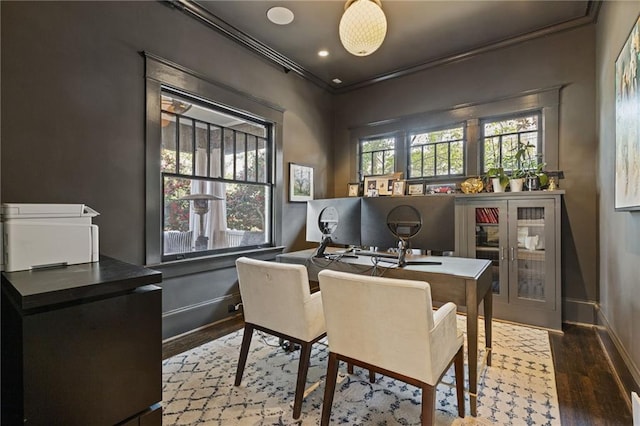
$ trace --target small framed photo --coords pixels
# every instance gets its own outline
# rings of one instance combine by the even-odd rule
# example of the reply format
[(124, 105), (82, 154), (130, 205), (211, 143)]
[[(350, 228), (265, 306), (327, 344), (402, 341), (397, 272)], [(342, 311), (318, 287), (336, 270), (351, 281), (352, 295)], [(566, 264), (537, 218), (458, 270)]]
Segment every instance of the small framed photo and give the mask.
[(376, 191), (376, 196), (392, 195), (393, 187), (393, 182), (398, 181), (402, 176), (402, 172), (385, 175), (366, 176), (364, 179), (364, 190), (366, 196), (374, 196), (372, 195), (368, 195), (373, 193), (372, 190)]
[(361, 195), (361, 185), (358, 181), (357, 183), (349, 183), (348, 186), (348, 196), (351, 197), (357, 197)]
[(455, 193), (456, 187), (456, 183), (445, 183), (443, 184), (429, 184), (425, 185), (425, 192), (429, 194), (450, 194)]
[(408, 183), (408, 187), (407, 191), (408, 195), (414, 196), (419, 195), (424, 195), (424, 184), (421, 182), (416, 182), (412, 183)]
[(392, 196), (404, 196), (405, 194), (405, 189), (406, 181), (402, 180), (397, 180), (393, 182), (392, 191)]
[(289, 202), (305, 202), (313, 199), (314, 194), (313, 167), (293, 163), (289, 163)]

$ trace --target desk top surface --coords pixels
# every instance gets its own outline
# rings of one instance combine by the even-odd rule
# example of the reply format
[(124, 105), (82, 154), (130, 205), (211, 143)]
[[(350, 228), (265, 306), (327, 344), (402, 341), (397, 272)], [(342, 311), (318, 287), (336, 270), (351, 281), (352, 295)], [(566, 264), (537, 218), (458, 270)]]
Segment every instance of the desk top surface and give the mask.
[[(409, 264), (400, 269), (409, 271), (413, 271), (432, 274), (440, 274), (459, 277), (466, 279), (478, 279), (483, 272), (492, 265), (490, 260), (445, 256), (434, 256), (412, 255), (405, 258)], [(312, 257), (316, 250), (314, 249), (307, 249), (307, 250), (285, 253), (277, 256), (279, 261), (297, 263), (301, 263), (307, 260), (334, 262), (338, 260), (332, 260)], [(370, 267), (374, 265), (374, 260), (372, 256), (364, 255), (360, 255), (356, 257), (341, 257), (338, 261), (350, 264), (366, 266)], [(391, 262), (384, 261), (380, 261), (377, 266), (381, 268), (399, 268)], [(426, 261), (441, 262), (441, 265), (424, 265), (418, 264), (414, 265), (410, 263), (412, 261)], [(331, 255), (338, 255), (340, 250), (336, 248), (329, 248), (325, 251)]]

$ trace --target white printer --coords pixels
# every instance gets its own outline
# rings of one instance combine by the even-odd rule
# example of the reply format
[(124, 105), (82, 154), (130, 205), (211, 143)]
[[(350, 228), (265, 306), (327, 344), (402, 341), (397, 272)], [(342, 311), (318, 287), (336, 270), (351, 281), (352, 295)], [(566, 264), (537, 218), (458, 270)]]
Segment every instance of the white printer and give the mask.
[(8, 272), (48, 267), (93, 262), (98, 261), (99, 253), (98, 226), (92, 224), (92, 218), (100, 214), (84, 204), (34, 204), (4, 203), (2, 207), (4, 263), (4, 270)]

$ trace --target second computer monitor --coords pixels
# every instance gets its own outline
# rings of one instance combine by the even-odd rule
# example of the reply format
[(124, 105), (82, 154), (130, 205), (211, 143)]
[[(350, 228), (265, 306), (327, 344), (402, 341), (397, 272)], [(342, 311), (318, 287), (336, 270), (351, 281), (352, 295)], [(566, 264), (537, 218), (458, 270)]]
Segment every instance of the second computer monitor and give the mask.
[[(416, 226), (412, 223), (413, 217), (406, 218), (402, 206), (409, 206), (413, 209), (404, 209), (407, 213), (415, 209), (419, 214), (420, 225), (417, 232), (408, 239), (410, 247), (414, 249), (438, 251), (455, 251), (455, 196), (446, 194), (441, 195), (434, 195), (398, 197), (374, 197), (362, 199), (361, 214), (361, 245), (368, 247), (376, 247), (380, 250), (397, 247), (399, 238), (391, 230), (399, 227)], [(396, 212), (403, 212), (398, 219)]]
[(307, 202), (306, 240), (310, 242), (322, 242), (325, 237), (331, 237), (331, 245), (348, 245), (359, 246), (360, 242), (361, 198), (351, 198), (339, 198), (312, 200)]

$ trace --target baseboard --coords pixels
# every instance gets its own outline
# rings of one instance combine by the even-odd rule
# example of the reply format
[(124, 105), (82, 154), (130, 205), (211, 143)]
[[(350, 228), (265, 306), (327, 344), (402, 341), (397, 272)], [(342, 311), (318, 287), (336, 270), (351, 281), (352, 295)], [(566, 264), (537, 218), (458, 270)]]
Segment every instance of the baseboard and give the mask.
[(631, 400), (631, 392), (640, 392), (640, 371), (634, 364), (624, 347), (615, 333), (611, 328), (608, 321), (602, 311), (598, 309), (597, 314), (598, 322), (596, 328), (596, 333), (599, 338), (602, 347), (609, 361), (616, 376), (616, 379), (621, 389), (630, 409), (632, 405)]
[(562, 303), (562, 321), (568, 323), (591, 325), (595, 325), (597, 322), (597, 303), (593, 301), (589, 301), (567, 298), (563, 298)]
[(162, 336), (163, 340), (168, 339), (220, 321), (235, 316), (236, 312), (228, 313), (228, 305), (234, 305), (240, 302), (240, 294), (237, 293), (191, 305), (179, 308), (171, 311), (163, 312), (162, 317)]

